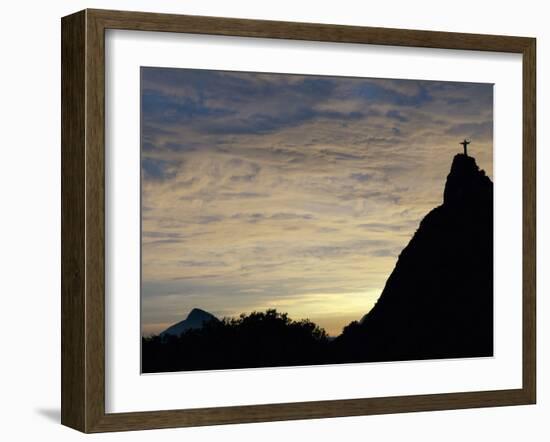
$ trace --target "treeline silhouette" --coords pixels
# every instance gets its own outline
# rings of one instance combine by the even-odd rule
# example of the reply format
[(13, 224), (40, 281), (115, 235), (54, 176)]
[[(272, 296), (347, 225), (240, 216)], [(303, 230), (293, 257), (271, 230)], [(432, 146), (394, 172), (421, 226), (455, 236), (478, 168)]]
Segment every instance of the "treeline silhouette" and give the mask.
[(191, 329), (178, 336), (171, 335), (142, 337), (142, 373), (194, 370), (247, 368), (277, 366), (311, 365), (325, 363), (329, 341), (326, 331), (309, 320), (294, 321), (285, 313), (280, 313), (273, 309), (263, 312), (253, 312), (249, 314), (242, 314), (237, 318), (227, 318), (208, 321), (201, 328)]
[(239, 318), (208, 322), (203, 328), (190, 330), (178, 337), (170, 336), (143, 338), (142, 355), (142, 372), (149, 372), (326, 364), (338, 363), (476, 357), (493, 356), (493, 183), (477, 165), (474, 158), (459, 153), (454, 159), (445, 186), (443, 203), (426, 215), (408, 245), (403, 249), (379, 299), (373, 309), (360, 320), (350, 323), (337, 338), (331, 340), (322, 329), (310, 321), (292, 321), (286, 314), (270, 310), (264, 313), (243, 314)]

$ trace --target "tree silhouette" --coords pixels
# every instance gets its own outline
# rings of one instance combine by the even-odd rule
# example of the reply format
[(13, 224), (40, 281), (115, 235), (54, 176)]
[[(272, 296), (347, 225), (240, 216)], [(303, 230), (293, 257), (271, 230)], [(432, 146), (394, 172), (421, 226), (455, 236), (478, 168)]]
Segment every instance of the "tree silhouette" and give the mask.
[(280, 313), (273, 309), (263, 312), (253, 312), (249, 314), (242, 314), (237, 318), (225, 318), (220, 321), (209, 321), (201, 329), (191, 329), (178, 336), (161, 336), (146, 337), (142, 339), (142, 372), (161, 372), (191, 370), (240, 368), (317, 364), (326, 357), (329, 342), (327, 332), (307, 319), (296, 321), (291, 320), (286, 313)]

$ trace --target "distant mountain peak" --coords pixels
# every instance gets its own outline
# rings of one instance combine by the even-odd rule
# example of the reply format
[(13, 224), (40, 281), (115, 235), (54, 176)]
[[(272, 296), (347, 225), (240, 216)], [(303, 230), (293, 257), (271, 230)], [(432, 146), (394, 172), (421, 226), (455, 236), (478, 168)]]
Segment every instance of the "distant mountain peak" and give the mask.
[(167, 329), (160, 333), (160, 336), (165, 336), (169, 335), (178, 336), (190, 329), (199, 329), (203, 327), (205, 323), (212, 321), (219, 321), (215, 316), (208, 312), (199, 308), (193, 308), (189, 313), (185, 319), (167, 328)]
[(203, 319), (205, 318), (210, 319), (214, 318), (214, 316), (208, 312), (199, 308), (193, 308), (188, 315), (186, 319), (189, 320), (199, 319)]

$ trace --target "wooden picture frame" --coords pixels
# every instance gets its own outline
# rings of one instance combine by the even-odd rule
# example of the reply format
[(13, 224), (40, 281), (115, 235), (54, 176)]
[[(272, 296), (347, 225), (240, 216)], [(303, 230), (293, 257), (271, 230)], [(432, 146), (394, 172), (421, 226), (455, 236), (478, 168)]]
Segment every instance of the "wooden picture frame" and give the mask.
[[(534, 38), (315, 24), (99, 10), (86, 10), (62, 18), (62, 405), (61, 416), (62, 424), (84, 432), (98, 432), (316, 418), (527, 404), (535, 404), (536, 392), (535, 302), (536, 262), (535, 116), (536, 112), (536, 42)], [(522, 55), (523, 75), (523, 386), (517, 389), (290, 403), (106, 414), (105, 407), (105, 82), (105, 29), (154, 31), (297, 40), (516, 53)]]

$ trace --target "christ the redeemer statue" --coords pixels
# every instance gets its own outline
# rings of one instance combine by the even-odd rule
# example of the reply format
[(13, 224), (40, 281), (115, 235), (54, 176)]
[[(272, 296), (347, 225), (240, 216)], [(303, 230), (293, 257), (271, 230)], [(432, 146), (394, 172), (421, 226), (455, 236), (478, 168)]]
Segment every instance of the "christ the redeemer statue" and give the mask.
[(465, 139), (464, 140), (464, 141), (460, 143), (459, 144), (463, 145), (464, 149), (464, 155), (467, 156), (468, 156), (467, 151), (467, 146), (472, 142), (470, 141), (469, 141)]

